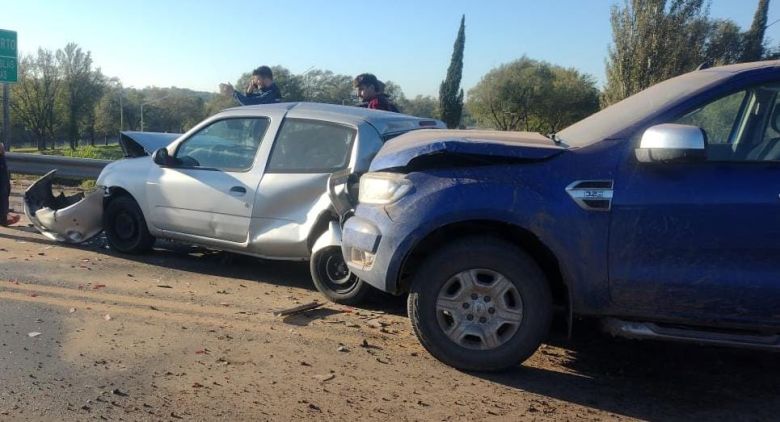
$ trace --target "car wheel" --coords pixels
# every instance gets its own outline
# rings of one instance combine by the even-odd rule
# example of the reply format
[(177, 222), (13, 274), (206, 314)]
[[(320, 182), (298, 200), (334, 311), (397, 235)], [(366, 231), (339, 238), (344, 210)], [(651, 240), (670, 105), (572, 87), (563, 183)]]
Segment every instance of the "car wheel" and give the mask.
[(318, 251), (312, 255), (310, 263), (311, 274), (316, 288), (331, 301), (346, 305), (355, 305), (361, 303), (373, 289), (370, 285), (366, 284), (350, 271), (345, 261), (340, 246), (329, 246)]
[(426, 259), (413, 277), (408, 303), (408, 313), (415, 332), (422, 344), (434, 357), (447, 364), (463, 370), (494, 371), (517, 365), (532, 355), (548, 334), (552, 315), (552, 303), (550, 290), (544, 275), (533, 259), (516, 246), (498, 239), (479, 237), (472, 237), (457, 241), (443, 248)]
[(106, 236), (111, 248), (123, 253), (134, 254), (139, 254), (149, 251), (152, 247), (155, 240), (148, 231), (147, 225), (142, 212), (135, 200), (128, 196), (120, 196), (110, 201), (106, 207), (104, 214), (104, 229)]

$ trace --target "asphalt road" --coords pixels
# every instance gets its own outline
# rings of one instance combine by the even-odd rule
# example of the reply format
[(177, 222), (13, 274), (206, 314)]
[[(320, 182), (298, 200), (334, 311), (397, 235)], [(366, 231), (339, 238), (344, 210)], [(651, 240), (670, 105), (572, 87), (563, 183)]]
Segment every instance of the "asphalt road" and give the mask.
[(274, 317), (271, 311), (321, 299), (311, 285), (306, 264), (264, 261), (160, 242), (154, 253), (139, 257), (118, 255), (106, 247), (103, 238), (80, 246), (54, 244), (23, 224), (0, 230), (0, 420), (294, 420), (592, 420), (633, 419), (656, 420), (776, 420), (780, 414), (780, 359), (774, 354), (664, 343), (624, 341), (603, 336), (588, 323), (578, 323), (573, 340), (565, 338), (562, 328), (523, 366), (501, 374), (464, 373), (440, 364), (420, 347), (407, 322), (403, 298), (378, 297), (363, 310), (330, 304), (301, 315)]

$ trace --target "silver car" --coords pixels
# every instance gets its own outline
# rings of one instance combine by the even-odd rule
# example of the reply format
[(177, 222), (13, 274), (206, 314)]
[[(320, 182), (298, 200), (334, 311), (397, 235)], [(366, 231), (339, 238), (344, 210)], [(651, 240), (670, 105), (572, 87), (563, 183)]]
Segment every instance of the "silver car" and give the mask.
[(346, 106), (306, 103), (279, 104), (231, 108), (214, 115), (180, 136), (160, 134), (125, 134), (123, 146), (128, 157), (105, 166), (97, 181), (98, 190), (90, 194), (70, 197), (51, 195), (51, 173), (40, 180), (25, 193), (25, 212), (34, 225), (44, 234), (55, 240), (76, 243), (85, 241), (103, 230), (112, 249), (125, 253), (142, 253), (151, 249), (156, 238), (170, 239), (257, 257), (285, 260), (309, 260), (314, 255), (311, 266), (317, 288), (330, 299), (342, 303), (357, 303), (370, 288), (349, 274), (340, 252), (340, 227), (327, 193), (327, 180), (333, 172), (363, 173), (368, 169), (370, 161), (385, 141), (395, 136), (415, 129), (444, 127), (440, 121), (393, 113)]

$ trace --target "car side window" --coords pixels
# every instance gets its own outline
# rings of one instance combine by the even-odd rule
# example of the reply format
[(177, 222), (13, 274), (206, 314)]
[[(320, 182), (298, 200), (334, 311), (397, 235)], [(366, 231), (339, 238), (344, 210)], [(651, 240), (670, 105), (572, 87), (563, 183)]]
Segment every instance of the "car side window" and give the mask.
[(345, 168), (348, 164), (351, 154), (353, 142), (356, 136), (356, 129), (350, 127), (323, 121), (296, 119), (286, 119), (283, 123), (273, 147), (266, 172), (275, 173), (328, 173)]
[(214, 169), (229, 171), (245, 171), (251, 168), (255, 157), (269, 124), (269, 118), (233, 118), (217, 121), (202, 129), (181, 144), (177, 150), (175, 156), (176, 161), (183, 166), (190, 167)]

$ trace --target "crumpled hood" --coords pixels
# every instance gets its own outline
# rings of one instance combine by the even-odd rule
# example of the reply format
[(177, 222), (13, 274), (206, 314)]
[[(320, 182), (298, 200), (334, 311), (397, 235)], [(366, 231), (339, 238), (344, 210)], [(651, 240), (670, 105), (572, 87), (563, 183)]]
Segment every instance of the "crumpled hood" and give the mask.
[(545, 159), (561, 153), (566, 148), (538, 133), (524, 132), (477, 131), (467, 130), (419, 130), (402, 135), (387, 142), (380, 150), (372, 162), (370, 171), (380, 171), (389, 169), (407, 167), (414, 159), (442, 154), (451, 154), (455, 156), (467, 156), (525, 161), (535, 161)]
[(146, 155), (150, 155), (156, 150), (167, 146), (182, 134), (176, 133), (138, 132), (133, 131), (122, 131), (120, 138), (120, 144), (127, 158), (138, 157)]

